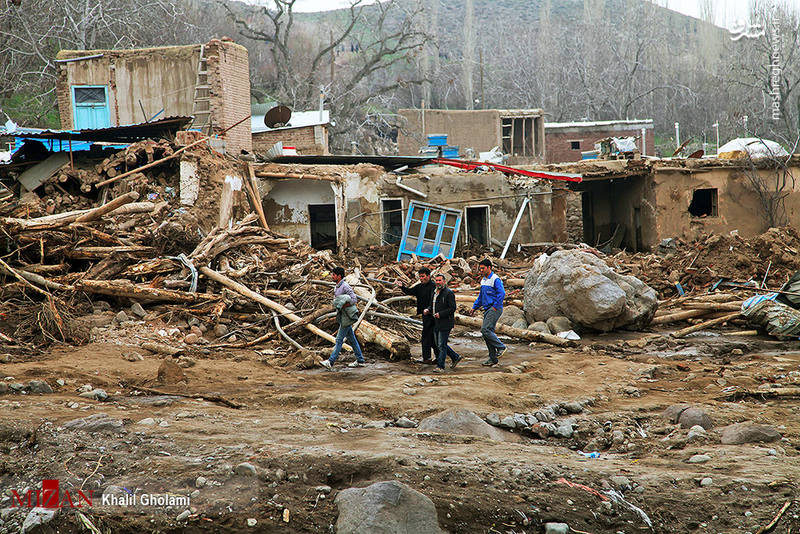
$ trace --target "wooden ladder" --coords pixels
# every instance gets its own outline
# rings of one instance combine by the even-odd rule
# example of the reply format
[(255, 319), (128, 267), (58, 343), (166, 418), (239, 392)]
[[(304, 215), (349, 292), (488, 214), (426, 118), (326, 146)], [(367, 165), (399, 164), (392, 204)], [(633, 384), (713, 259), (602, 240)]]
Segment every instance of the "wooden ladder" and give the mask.
[(191, 128), (197, 129), (206, 134), (210, 134), (212, 125), (210, 103), (211, 98), (210, 91), (211, 87), (208, 78), (208, 68), (207, 59), (205, 56), (205, 45), (201, 44), (193, 98), (192, 112), (193, 120)]

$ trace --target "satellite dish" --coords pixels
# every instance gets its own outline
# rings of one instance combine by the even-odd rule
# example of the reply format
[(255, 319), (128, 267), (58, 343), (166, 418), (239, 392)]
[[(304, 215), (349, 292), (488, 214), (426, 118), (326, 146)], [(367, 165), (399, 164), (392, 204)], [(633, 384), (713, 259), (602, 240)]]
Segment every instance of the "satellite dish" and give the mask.
[(283, 127), (288, 123), (291, 117), (291, 110), (287, 107), (282, 105), (278, 105), (269, 110), (264, 117), (264, 123), (269, 128)]

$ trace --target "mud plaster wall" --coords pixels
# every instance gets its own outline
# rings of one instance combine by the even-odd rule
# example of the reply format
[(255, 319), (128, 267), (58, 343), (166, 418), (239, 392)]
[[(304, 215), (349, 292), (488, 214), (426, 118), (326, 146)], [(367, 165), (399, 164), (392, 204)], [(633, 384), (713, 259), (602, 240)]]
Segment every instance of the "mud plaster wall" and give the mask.
[[(749, 184), (748, 179), (740, 169), (719, 168), (705, 172), (683, 173), (656, 169), (653, 178), (653, 183), (658, 210), (658, 219), (652, 245), (662, 238), (677, 237), (692, 239), (702, 234), (728, 232), (736, 229), (742, 237), (749, 238), (759, 234), (767, 229), (762, 215), (763, 211), (756, 195)], [(695, 189), (716, 188), (718, 192), (718, 217), (694, 217), (687, 211)], [(800, 184), (796, 184), (793, 190), (786, 199), (786, 211), (789, 224), (795, 227), (800, 224)], [(775, 173), (763, 169), (760, 173), (766, 181)], [(800, 168), (791, 168), (794, 177), (800, 177)]]
[(473, 148), (477, 152), (490, 150), (496, 146), (500, 146), (501, 128), (500, 116), (498, 110), (425, 110), (425, 127), (423, 132), (422, 123), (422, 109), (402, 109), (397, 112), (404, 118), (404, 124), (398, 133), (398, 154), (403, 155), (417, 155), (419, 149), (427, 144), (427, 135), (434, 134), (448, 134), (447, 141), (449, 145), (458, 146), (461, 152), (468, 148)]
[(267, 192), (263, 199), (263, 206), (267, 222), (271, 229), (277, 232), (309, 242), (311, 240), (308, 208), (309, 204), (334, 204), (334, 194), (330, 182), (326, 181), (304, 180), (270, 180), (264, 182), (266, 187), (262, 188), (262, 192)]

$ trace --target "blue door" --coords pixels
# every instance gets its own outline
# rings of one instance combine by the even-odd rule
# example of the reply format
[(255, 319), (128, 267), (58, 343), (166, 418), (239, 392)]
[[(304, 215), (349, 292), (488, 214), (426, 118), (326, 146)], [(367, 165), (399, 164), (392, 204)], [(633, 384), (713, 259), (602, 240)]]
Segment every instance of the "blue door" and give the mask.
[(73, 120), (73, 129), (77, 130), (84, 129), (95, 129), (111, 127), (110, 116), (106, 86), (72, 86), (72, 95), (74, 115)]

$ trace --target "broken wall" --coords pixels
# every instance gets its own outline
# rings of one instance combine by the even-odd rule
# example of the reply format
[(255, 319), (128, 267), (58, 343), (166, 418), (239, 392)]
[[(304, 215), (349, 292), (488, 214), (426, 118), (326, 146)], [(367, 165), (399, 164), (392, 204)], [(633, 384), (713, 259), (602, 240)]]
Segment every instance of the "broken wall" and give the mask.
[[(624, 137), (635, 136), (640, 138), (636, 140), (637, 149), (642, 150), (641, 127), (591, 128), (577, 127), (573, 128), (545, 128), (545, 135), (547, 151), (546, 156), (547, 163), (555, 163), (580, 161), (582, 157), (581, 152), (594, 150), (594, 145), (598, 140), (610, 137)], [(654, 154), (654, 130), (652, 126), (646, 130), (644, 147), (646, 151), (641, 154)], [(573, 148), (573, 144), (577, 144), (577, 148)]]
[(497, 146), (501, 146), (501, 127), (500, 114), (498, 110), (443, 110), (401, 109), (397, 112), (403, 117), (404, 123), (398, 133), (398, 154), (403, 155), (417, 155), (420, 148), (428, 144), (427, 135), (440, 133), (448, 135), (447, 141), (449, 145), (458, 146), (462, 152), (467, 148), (473, 148), (475, 152), (488, 151)]
[(640, 250), (647, 249), (657, 243), (656, 217), (654, 193), (649, 174), (616, 179), (589, 181), (581, 184), (582, 195), (581, 200), (583, 220), (583, 241), (592, 246), (597, 246), (608, 241), (618, 232), (617, 237), (618, 245), (629, 250)]
[(252, 147), (254, 152), (263, 154), (267, 152), (278, 142), (282, 142), (284, 146), (294, 146), (300, 155), (329, 155), (328, 142), (328, 131), (325, 125), (316, 125), (295, 128), (285, 128), (262, 132), (252, 133)]

